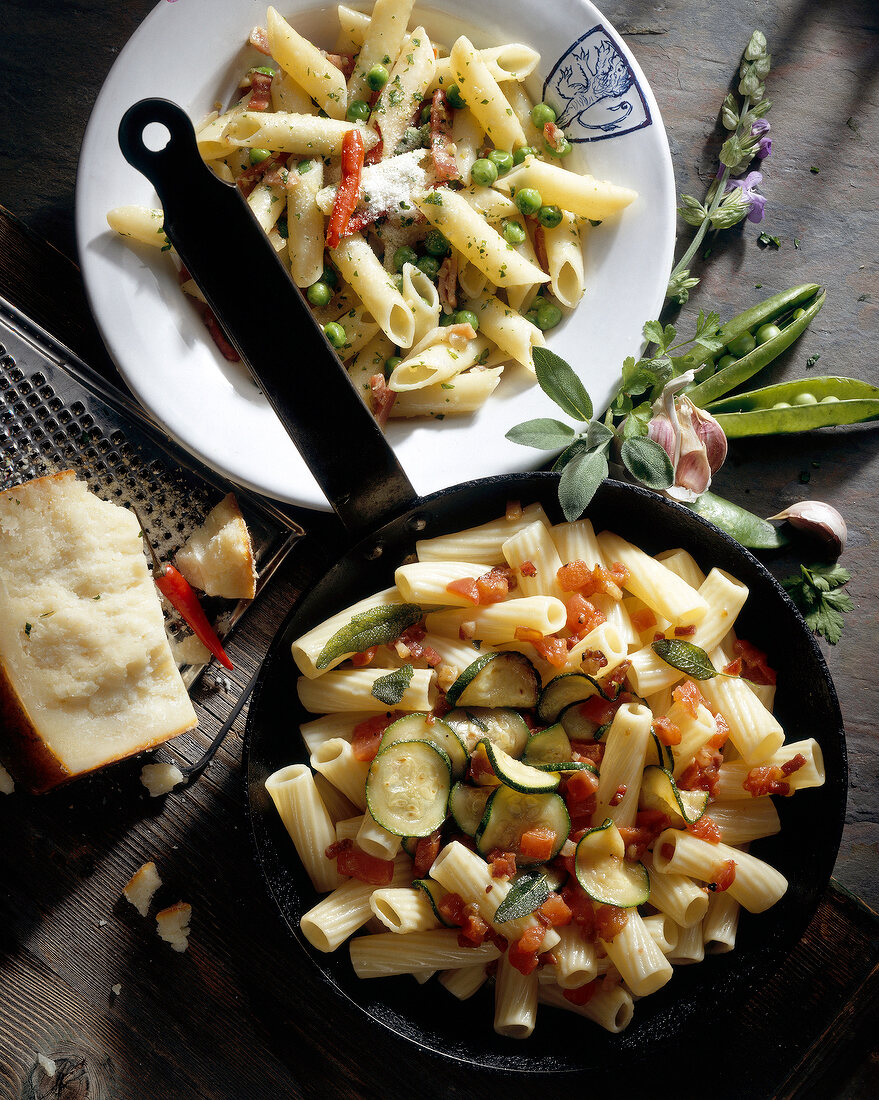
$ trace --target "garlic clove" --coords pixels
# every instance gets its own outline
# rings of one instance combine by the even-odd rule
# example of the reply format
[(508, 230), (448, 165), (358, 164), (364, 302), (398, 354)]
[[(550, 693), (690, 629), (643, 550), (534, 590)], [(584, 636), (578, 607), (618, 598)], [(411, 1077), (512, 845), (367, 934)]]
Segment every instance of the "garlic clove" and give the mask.
[(709, 465), (712, 474), (716, 473), (723, 464), (727, 456), (728, 444), (727, 438), (721, 426), (711, 414), (695, 406), (686, 398), (681, 398), (691, 406), (691, 416), (697, 435), (705, 447)]
[(832, 506), (822, 501), (804, 500), (790, 506), (778, 514), (768, 518), (772, 520), (786, 520), (794, 527), (821, 539), (837, 557), (845, 550), (847, 539), (847, 526), (840, 512)]

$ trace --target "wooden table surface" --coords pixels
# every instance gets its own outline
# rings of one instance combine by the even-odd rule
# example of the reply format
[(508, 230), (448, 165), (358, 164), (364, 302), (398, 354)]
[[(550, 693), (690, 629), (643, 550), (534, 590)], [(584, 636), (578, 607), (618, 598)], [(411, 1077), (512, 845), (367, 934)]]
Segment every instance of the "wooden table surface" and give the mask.
[[(255, 1100), (310, 1096), (507, 1096), (544, 1083), (536, 1078), (503, 1079), (443, 1062), (423, 1061), (415, 1050), (332, 999), (292, 946), (264, 892), (252, 859), (240, 767), (243, 716), (205, 777), (185, 793), (151, 801), (137, 782), (139, 767), (128, 764), (45, 797), (0, 797), (0, 1097)], [(667, 125), (679, 190), (701, 196), (717, 164), (717, 111), (755, 20), (767, 35), (774, 60), (770, 83), (773, 153), (765, 164), (766, 232), (781, 239), (780, 249), (761, 248), (749, 222), (718, 238), (703, 281), (680, 318), (685, 331), (701, 306), (727, 317), (778, 289), (812, 280), (828, 287), (827, 305), (807, 333), (771, 370), (771, 381), (802, 376), (811, 370), (876, 381), (879, 338), (878, 10), (871, 0), (816, 4), (801, 0), (611, 1), (603, 9), (633, 49), (653, 86)], [(717, 1071), (700, 1054), (705, 1087), (719, 1096), (866, 1096), (879, 1094), (875, 1031), (879, 935), (867, 906), (879, 909), (879, 681), (873, 663), (879, 627), (879, 451), (875, 426), (736, 444), (714, 487), (764, 516), (802, 497), (831, 501), (849, 522), (849, 544), (844, 556), (855, 606), (839, 645), (826, 651), (845, 717), (851, 778), (846, 827), (831, 891), (781, 979), (758, 991), (723, 1032), (749, 1043)], [(111, 379), (115, 372), (89, 316), (75, 263), (74, 180), (79, 147), (92, 103), (117, 53), (152, 5), (151, 0), (109, 6), (99, 0), (6, 0), (0, 52), (0, 207), (0, 292)], [(236, 673), (231, 691), (199, 692), (204, 740), (223, 720), (295, 597), (332, 561), (340, 534), (333, 519), (298, 512), (310, 535), (298, 545), (235, 641)], [(173, 954), (119, 894), (131, 873), (148, 858), (160, 865), (165, 903), (184, 897), (194, 905), (189, 952)], [(34, 1064), (37, 1052), (58, 1057), (59, 1072), (52, 1081)], [(792, 556), (768, 562), (778, 577), (793, 571)], [(638, 1081), (615, 1089), (631, 1096), (644, 1088)]]

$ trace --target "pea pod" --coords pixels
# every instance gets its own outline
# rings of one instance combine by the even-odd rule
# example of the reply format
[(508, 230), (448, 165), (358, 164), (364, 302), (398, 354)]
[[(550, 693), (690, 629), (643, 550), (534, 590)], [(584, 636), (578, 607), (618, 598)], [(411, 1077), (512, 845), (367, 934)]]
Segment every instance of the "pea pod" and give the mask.
[(698, 514), (711, 522), (749, 549), (760, 550), (778, 549), (788, 544), (789, 539), (782, 531), (766, 521), (743, 508), (710, 492), (704, 492), (689, 507)]
[[(816, 284), (803, 284), (771, 296), (754, 306), (727, 321), (716, 335), (726, 345), (743, 334), (752, 332), (764, 324), (773, 322), (799, 307), (803, 306), (814, 298), (821, 288)], [(679, 360), (680, 370), (697, 369), (708, 361), (714, 353), (704, 347), (698, 346)]]
[[(764, 368), (799, 337), (822, 307), (827, 296), (822, 290), (801, 315), (782, 328), (777, 335), (691, 389), (686, 394), (697, 406), (704, 407), (743, 383)], [(726, 329), (719, 334), (719, 338), (726, 338)]]
[(856, 379), (833, 377), (817, 377), (767, 387), (712, 403), (709, 409), (729, 438), (775, 434), (788, 434), (820, 427), (846, 425), (879, 418), (879, 388)]

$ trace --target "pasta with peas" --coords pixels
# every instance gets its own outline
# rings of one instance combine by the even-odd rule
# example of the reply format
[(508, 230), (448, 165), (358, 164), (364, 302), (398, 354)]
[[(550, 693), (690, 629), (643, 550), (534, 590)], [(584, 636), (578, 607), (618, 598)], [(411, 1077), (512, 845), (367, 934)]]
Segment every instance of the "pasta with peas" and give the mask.
[[(397, 568), (394, 585), (323, 622), (293, 642), (300, 702), (315, 716), (301, 727), (313, 769), (342, 794), (340, 814), (356, 805), (359, 815), (337, 820), (303, 765), (283, 768), (266, 782), (315, 888), (328, 894), (302, 917), (302, 933), (318, 951), (334, 951), (348, 939), (351, 962), (359, 977), (410, 975), (423, 985), (434, 973), (450, 995), (468, 999), (493, 989), (495, 1031), (510, 1038), (526, 1039), (539, 1024), (541, 1003), (583, 1015), (609, 1031), (619, 1032), (632, 1020), (635, 1002), (672, 981), (675, 968), (734, 948), (740, 907), (761, 914), (785, 895), (787, 880), (747, 847), (781, 828), (773, 800), (825, 782), (820, 747), (813, 739), (777, 744), (774, 737), (734, 737), (721, 702), (729, 700), (743, 723), (741, 695), (763, 706), (754, 690), (775, 680), (765, 655), (732, 631), (748, 593), (737, 579), (713, 569), (706, 577), (692, 558), (677, 549), (652, 557), (610, 531), (595, 532), (589, 520), (552, 525), (538, 505), (476, 527), (418, 542), (416, 559)], [(645, 699), (634, 677), (646, 634), (662, 687)], [(695, 637), (712, 638), (725, 663), (700, 681)], [(609, 620), (617, 609), (628, 623), (627, 642)], [(719, 682), (737, 689), (724, 695), (704, 691)], [(377, 917), (379, 932), (364, 928)]]
[[(465, 34), (448, 43), (435, 42), (413, 16), (413, 0), (376, 0), (370, 15), (339, 5), (338, 52), (327, 51), (305, 37), (273, 7), (268, 8), (265, 27), (253, 28), (248, 45), (265, 56), (243, 74), (235, 103), (213, 112), (196, 130), (201, 156), (221, 178), (239, 187), (362, 396), (378, 419), (470, 415), (496, 390), (508, 365), (534, 372), (533, 352), (586, 291), (581, 235), (585, 221), (617, 216), (637, 195), (633, 191), (569, 169), (563, 161), (573, 149), (549, 104), (532, 104), (522, 83), (541, 62), (532, 48), (515, 42), (478, 49)], [(132, 242), (172, 250), (164, 235), (162, 211), (124, 206), (108, 214), (109, 226)], [(193, 283), (182, 275), (183, 291), (191, 294), (224, 356), (237, 357)]]

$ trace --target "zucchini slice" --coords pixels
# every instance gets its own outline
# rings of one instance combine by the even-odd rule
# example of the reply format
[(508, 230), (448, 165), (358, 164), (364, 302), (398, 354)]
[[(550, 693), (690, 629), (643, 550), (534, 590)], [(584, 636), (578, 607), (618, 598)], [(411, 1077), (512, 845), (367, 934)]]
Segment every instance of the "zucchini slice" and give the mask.
[(521, 759), (526, 763), (535, 766), (572, 761), (572, 751), (570, 741), (561, 724), (557, 723), (530, 736)]
[(442, 718), (460, 738), (469, 752), (474, 750), (479, 740), (488, 739), (514, 757), (520, 757), (528, 741), (529, 730), (522, 715), (516, 710), (509, 708), (497, 708), (472, 707), (455, 709)]
[(707, 791), (698, 790), (690, 791), (679, 789), (670, 770), (663, 767), (649, 766), (644, 771), (639, 796), (639, 808), (661, 810), (669, 819), (670, 827), (681, 829), (699, 819), (705, 812), (709, 796)]
[(531, 662), (521, 653), (509, 651), (493, 651), (481, 655), (462, 671), (447, 693), (449, 705), (467, 707), (473, 706), (531, 708), (537, 704), (539, 678)]
[(416, 740), (395, 743), (380, 751), (371, 763), (366, 782), (366, 799), (369, 812), (377, 823), (391, 833), (404, 837), (421, 837), (429, 835), (445, 821), (451, 784), (451, 763), (447, 754), (430, 741)]
[[(540, 827), (553, 831), (556, 839), (550, 859), (554, 858), (562, 848), (570, 832), (570, 818), (563, 799), (557, 794), (551, 793), (535, 794), (522, 793), (505, 786), (495, 788), (486, 807), (485, 816), (476, 837), (478, 852), (485, 857), (494, 849), (518, 852), (522, 834), (533, 828)], [(524, 858), (517, 855), (517, 860), (525, 862)]]
[(579, 707), (580, 700), (570, 704), (562, 710), (558, 716), (558, 720), (562, 725), (569, 740), (584, 741), (599, 740), (598, 731), (602, 728), (595, 722), (583, 715)]
[(467, 835), (473, 837), (477, 832), (484, 815), (487, 801), (495, 788), (491, 786), (482, 786), (476, 787), (457, 782), (452, 789), (449, 800), (449, 809), (453, 818), (461, 830)]
[(616, 825), (608, 817), (602, 825), (587, 832), (577, 845), (575, 864), (576, 877), (581, 886), (592, 900), (599, 903), (625, 908), (635, 907), (648, 901), (650, 893), (650, 882), (647, 870), (640, 862), (634, 863), (625, 861), (625, 845)]
[(540, 770), (514, 758), (485, 738), (479, 742), (488, 757), (495, 775), (505, 785), (517, 791), (525, 793), (544, 793), (556, 790), (560, 781), (558, 775)]
[(583, 701), (600, 692), (594, 680), (583, 672), (567, 672), (555, 677), (546, 684), (541, 693), (538, 704), (538, 718), (541, 722), (554, 723), (564, 709), (575, 703)]
[(674, 759), (671, 747), (663, 744), (659, 739), (655, 733), (651, 733), (651, 741), (648, 741), (647, 750), (645, 760), (645, 766), (655, 766), (673, 771), (674, 765)]
[(401, 847), (405, 854), (414, 860), (416, 856), (417, 845), (420, 838), (416, 837), (404, 837), (401, 842)]
[(448, 756), (451, 762), (453, 780), (460, 779), (464, 774), (468, 761), (468, 753), (461, 739), (445, 721), (423, 713), (414, 713), (405, 716), (392, 723), (384, 733), (378, 751), (380, 752), (396, 742), (422, 740), (427, 741), (444, 751)]
[(414, 879), (411, 884), (413, 888), (420, 889), (426, 894), (435, 915), (442, 925), (449, 927), (454, 927), (442, 914), (439, 907), (439, 903), (443, 896), (450, 892), (433, 879)]

